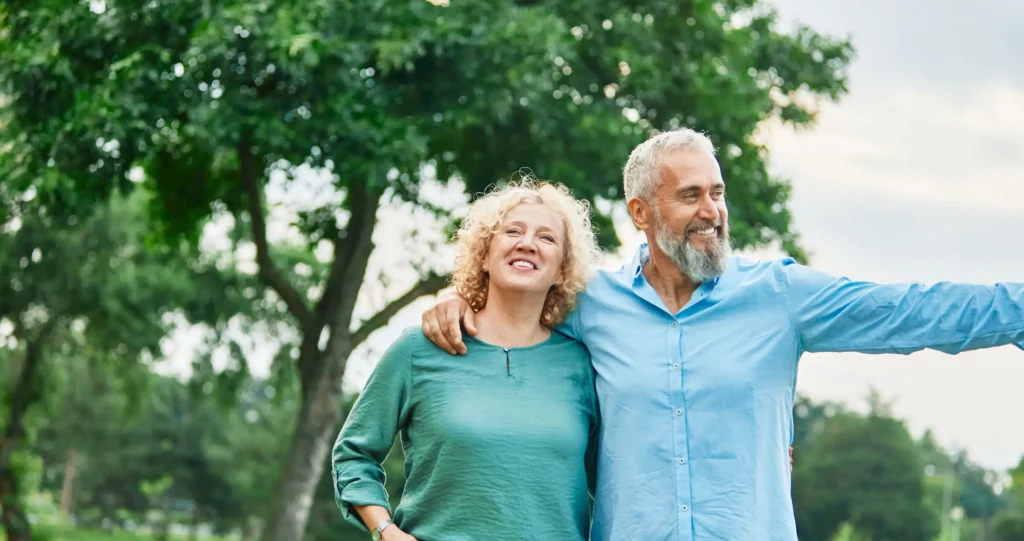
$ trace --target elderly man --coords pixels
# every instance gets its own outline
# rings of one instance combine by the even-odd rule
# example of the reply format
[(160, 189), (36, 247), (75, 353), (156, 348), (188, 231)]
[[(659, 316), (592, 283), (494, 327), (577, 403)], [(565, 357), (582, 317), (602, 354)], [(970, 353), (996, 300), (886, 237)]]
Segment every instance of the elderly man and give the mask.
[[(576, 310), (558, 330), (583, 342), (592, 354), (602, 415), (598, 482), (592, 538), (600, 541), (645, 540), (700, 541), (797, 540), (787, 450), (792, 440), (794, 399), (798, 361), (804, 352), (910, 353), (927, 347), (948, 353), (1024, 342), (1024, 284), (975, 285), (944, 283), (928, 287), (916, 284), (875, 284), (834, 277), (785, 259), (767, 262), (730, 257), (725, 185), (710, 140), (695, 131), (685, 129), (659, 134), (635, 148), (624, 169), (624, 191), (631, 219), (648, 238), (629, 263), (617, 271), (598, 273), (581, 296)], [(435, 343), (452, 353), (463, 351), (459, 321), (472, 333), (472, 314), (460, 298), (448, 294), (423, 316), (424, 331)]]

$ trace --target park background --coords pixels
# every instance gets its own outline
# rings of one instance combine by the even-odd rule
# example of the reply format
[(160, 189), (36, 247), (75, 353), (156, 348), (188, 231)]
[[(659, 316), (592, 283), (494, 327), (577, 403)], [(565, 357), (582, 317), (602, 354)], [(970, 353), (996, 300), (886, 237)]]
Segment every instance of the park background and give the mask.
[[(641, 240), (623, 215), (619, 173), (628, 151), (652, 130), (688, 125), (708, 133), (720, 149), (737, 246), (759, 257), (795, 256), (825, 271), (875, 281), (1021, 281), (1024, 219), (1024, 4), (1012, 0), (865, 2), (795, 0), (565, 1), (366, 0), (361, 2), (9, 0), (0, 6), (0, 355), (0, 515), (7, 539), (361, 539), (335, 509), (324, 452), (381, 351), (431, 303), (453, 256), (443, 245), (471, 195), (526, 168), (593, 200), (609, 269), (626, 260)], [(909, 357), (811, 354), (801, 362), (793, 498), (802, 540), (1023, 540), (1024, 525), (1024, 359), (1020, 350), (1002, 348), (952, 357), (926, 351)], [(392, 496), (401, 495), (400, 451), (387, 464)]]

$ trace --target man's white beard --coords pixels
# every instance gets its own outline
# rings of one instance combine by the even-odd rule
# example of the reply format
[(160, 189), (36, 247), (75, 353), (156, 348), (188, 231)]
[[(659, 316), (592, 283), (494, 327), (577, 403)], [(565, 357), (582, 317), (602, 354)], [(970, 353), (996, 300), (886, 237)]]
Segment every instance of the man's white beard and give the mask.
[(725, 272), (731, 252), (731, 246), (729, 241), (727, 225), (723, 223), (723, 236), (715, 241), (706, 252), (695, 248), (689, 240), (686, 233), (676, 234), (666, 228), (660, 216), (656, 216), (656, 234), (655, 239), (660, 249), (669, 259), (675, 263), (682, 273), (689, 277), (695, 283), (701, 283), (712, 280), (720, 276)]

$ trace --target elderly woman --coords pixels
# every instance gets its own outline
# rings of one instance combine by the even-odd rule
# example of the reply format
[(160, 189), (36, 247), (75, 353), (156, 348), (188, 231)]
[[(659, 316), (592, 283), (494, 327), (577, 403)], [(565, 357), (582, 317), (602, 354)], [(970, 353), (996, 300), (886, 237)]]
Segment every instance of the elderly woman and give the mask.
[[(572, 310), (599, 255), (586, 202), (574, 199), (564, 187), (528, 180), (493, 191), (475, 202), (457, 235), (458, 253), (452, 285), (476, 312), (476, 336), (466, 336), (467, 357), (453, 357), (430, 342), (419, 328), (410, 328), (385, 352), (340, 432), (333, 451), (333, 471), (337, 502), (345, 518), (383, 541), (586, 540), (589, 535), (598, 417), (593, 373), (588, 351), (579, 343), (551, 330)], [(391, 515), (381, 464), (399, 434), (405, 454), (406, 483), (401, 503)]]

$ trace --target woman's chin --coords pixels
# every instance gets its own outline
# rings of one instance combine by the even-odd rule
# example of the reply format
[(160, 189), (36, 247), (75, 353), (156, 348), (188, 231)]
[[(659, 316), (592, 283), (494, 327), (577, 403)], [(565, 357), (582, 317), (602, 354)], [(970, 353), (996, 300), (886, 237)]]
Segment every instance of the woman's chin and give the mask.
[(544, 284), (534, 280), (508, 280), (501, 283), (491, 283), (497, 293), (524, 296), (535, 296), (543, 298), (551, 288), (552, 284)]

